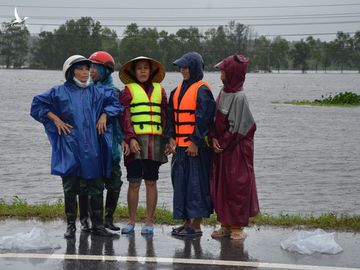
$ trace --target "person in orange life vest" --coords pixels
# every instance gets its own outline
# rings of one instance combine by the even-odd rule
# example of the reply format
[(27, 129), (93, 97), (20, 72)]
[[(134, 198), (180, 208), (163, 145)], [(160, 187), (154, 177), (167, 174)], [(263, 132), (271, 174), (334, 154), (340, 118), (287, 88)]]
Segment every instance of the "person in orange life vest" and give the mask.
[(144, 235), (153, 235), (153, 217), (157, 204), (157, 182), (159, 175), (159, 168), (163, 163), (167, 162), (167, 158), (164, 152), (166, 143), (163, 137), (163, 133), (166, 123), (167, 99), (165, 91), (160, 84), (165, 75), (165, 70), (162, 64), (155, 60), (144, 56), (140, 56), (129, 61), (120, 68), (119, 74), (120, 80), (126, 85), (120, 97), (120, 102), (124, 105), (125, 109), (120, 116), (120, 123), (123, 128), (125, 137), (125, 142), (129, 144), (131, 153), (129, 156), (125, 156), (124, 161), (127, 171), (127, 179), (129, 183), (127, 196), (128, 200), (129, 222), (122, 230), (123, 234), (133, 233), (136, 221), (136, 214), (139, 197), (139, 189), (143, 178), (145, 180), (146, 190), (146, 208), (147, 214), (145, 224), (140, 232)]
[(248, 58), (242, 55), (233, 55), (226, 58), (215, 66), (221, 71), (221, 79), (224, 84), (217, 99), (217, 108), (214, 126), (209, 133), (214, 151), (210, 181), (211, 193), (212, 199), (217, 216), (217, 220), (221, 223), (221, 228), (212, 232), (212, 238), (229, 237), (234, 240), (243, 240), (246, 236), (243, 227), (248, 226), (249, 218), (256, 216), (259, 212), (259, 204), (257, 194), (255, 179), (253, 159), (254, 155), (254, 136), (256, 129), (256, 125), (252, 115), (245, 95), (242, 91), (248, 64)]
[(167, 154), (173, 153), (171, 174), (174, 192), (173, 203), (173, 214), (175, 219), (181, 219), (185, 220), (183, 225), (173, 229), (172, 235), (186, 237), (202, 236), (201, 226), (202, 218), (207, 218), (212, 214), (213, 210), (210, 195), (209, 179), (210, 167), (210, 151), (206, 143), (206, 137), (213, 120), (215, 109), (215, 102), (210, 88), (206, 82), (202, 81), (204, 65), (201, 55), (195, 52), (190, 52), (185, 54), (180, 58), (174, 61), (174, 65), (178, 66), (183, 77), (183, 81), (171, 93), (168, 106), (168, 119), (166, 136), (170, 138), (166, 150)]

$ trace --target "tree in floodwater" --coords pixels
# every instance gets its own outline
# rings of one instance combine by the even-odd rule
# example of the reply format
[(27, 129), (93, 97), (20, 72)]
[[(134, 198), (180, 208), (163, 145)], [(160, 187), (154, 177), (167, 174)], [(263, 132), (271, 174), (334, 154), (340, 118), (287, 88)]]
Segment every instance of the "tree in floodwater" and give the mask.
[(178, 45), (179, 47), (178, 55), (175, 56), (175, 58), (181, 57), (184, 53), (191, 51), (195, 51), (200, 53), (201, 55), (202, 51), (202, 45), (201, 40), (202, 36), (200, 33), (198, 28), (194, 27), (188, 27), (190, 28), (185, 28), (179, 29), (176, 33), (179, 43)]
[(264, 36), (260, 36), (260, 37), (255, 39), (254, 44), (253, 50), (251, 54), (252, 62), (253, 60), (252, 68), (256, 70), (260, 70), (266, 72), (271, 72), (270, 63), (271, 46), (270, 48), (271, 41), (269, 40)]
[(302, 71), (302, 73), (305, 73), (306, 70), (308, 70), (308, 59), (309, 61), (311, 50), (310, 52), (310, 47), (302, 38), (299, 43), (298, 41), (294, 46), (294, 47), (290, 52), (291, 57), (293, 60), (293, 65), (295, 68), (299, 68), (300, 67)]
[(360, 74), (360, 31), (357, 31), (354, 36), (353, 39), (353, 55), (352, 60), (353, 66), (357, 68), (357, 69)]
[(220, 26), (217, 28), (212, 28), (205, 32), (204, 35), (203, 57), (205, 60), (205, 67), (210, 70), (214, 70), (214, 63), (217, 63), (226, 57), (232, 54), (229, 48), (229, 42), (226, 35), (224, 26)]
[(26, 61), (29, 48), (29, 44), (30, 34), (26, 26), (11, 26), (5, 23), (4, 23), (2, 27), (3, 28), (0, 32), (0, 53), (3, 58), (4, 63), (7, 68), (13, 67), (14, 68), (19, 68), (23, 67)]
[(321, 55), (322, 49), (322, 43), (319, 38), (315, 40), (312, 36), (310, 36), (306, 38), (306, 41), (310, 48), (310, 57), (316, 72), (318, 71), (318, 68), (321, 61), (322, 53)]
[(166, 70), (169, 71), (174, 71), (179, 69), (171, 63), (176, 59), (177, 56), (181, 54), (179, 46), (179, 41), (176, 35), (174, 34), (169, 34), (165, 31), (161, 31), (159, 34), (159, 47), (161, 52), (160, 55), (159, 61), (164, 65)]
[(32, 66), (45, 68), (56, 69), (61, 68), (65, 59), (74, 54), (80, 54), (89, 57), (94, 52), (100, 50), (111, 50), (113, 53), (118, 51), (116, 32), (106, 28), (103, 28), (100, 23), (89, 17), (83, 17), (78, 20), (70, 20), (52, 32), (40, 32), (38, 40), (34, 43), (33, 51)]
[(248, 45), (249, 46), (248, 38), (251, 33), (251, 31), (248, 26), (245, 25), (240, 23), (235, 23), (235, 21), (230, 21), (228, 25), (226, 26), (225, 30), (228, 41), (229, 51), (233, 54), (240, 54), (247, 55), (249, 51)]
[(145, 28), (139, 29), (136, 23), (128, 25), (124, 33), (124, 38), (121, 40), (119, 48), (120, 52), (120, 61), (123, 63), (131, 59), (141, 55), (156, 58), (154, 59), (159, 59), (160, 55), (159, 40), (159, 34), (155, 28)]
[(288, 41), (278, 36), (271, 43), (271, 52), (270, 56), (271, 66), (275, 67), (278, 71), (279, 72), (280, 72), (280, 68), (284, 68), (284, 69), (288, 68), (288, 63), (289, 45)]
[(343, 73), (344, 66), (348, 65), (350, 62), (352, 47), (352, 38), (351, 40), (349, 33), (339, 32), (338, 31), (336, 39), (333, 42), (333, 56), (335, 63), (337, 63), (340, 67), (341, 73)]

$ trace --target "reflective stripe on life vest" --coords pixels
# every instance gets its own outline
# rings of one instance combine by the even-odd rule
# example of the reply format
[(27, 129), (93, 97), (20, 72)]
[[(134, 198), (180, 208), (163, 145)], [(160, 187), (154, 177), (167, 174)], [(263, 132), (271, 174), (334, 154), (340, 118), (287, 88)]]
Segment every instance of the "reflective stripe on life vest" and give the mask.
[(162, 86), (158, 83), (153, 83), (153, 90), (150, 99), (144, 89), (140, 85), (136, 83), (132, 83), (126, 85), (131, 93), (132, 99), (130, 106), (131, 118), (132, 123), (136, 134), (150, 134), (161, 135), (163, 130), (162, 129), (161, 111), (162, 93)]
[(186, 147), (190, 145), (191, 143), (189, 136), (193, 134), (195, 128), (195, 124), (196, 120), (195, 117), (195, 113), (197, 105), (197, 94), (200, 87), (204, 85), (210, 89), (209, 85), (203, 81), (198, 81), (190, 86), (186, 91), (179, 105), (179, 97), (182, 84), (181, 82), (175, 91), (173, 98), (173, 103), (175, 126), (175, 130), (176, 142), (178, 146)]

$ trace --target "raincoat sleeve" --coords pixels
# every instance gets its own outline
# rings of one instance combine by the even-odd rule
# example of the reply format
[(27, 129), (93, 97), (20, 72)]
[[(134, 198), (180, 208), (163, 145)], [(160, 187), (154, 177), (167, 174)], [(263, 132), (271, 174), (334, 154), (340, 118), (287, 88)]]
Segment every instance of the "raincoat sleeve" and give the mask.
[(137, 139), (136, 133), (135, 132), (131, 121), (130, 104), (132, 100), (132, 97), (130, 92), (126, 86), (125, 88), (119, 98), (120, 98), (120, 103), (124, 106), (124, 110), (120, 115), (120, 123), (124, 133), (124, 138), (125, 142), (129, 144), (132, 138), (133, 139)]
[(167, 115), (166, 122), (165, 137), (169, 139), (170, 138), (176, 139), (175, 134), (174, 117), (173, 106), (173, 96), (175, 92), (175, 90), (173, 90), (170, 95), (169, 101), (167, 107)]
[[(30, 115), (37, 121), (41, 123), (44, 123), (49, 120), (47, 116), (48, 112), (52, 111), (53, 105), (52, 107), (53, 101), (53, 89), (49, 89), (49, 90), (41, 94), (34, 97), (32, 102), (31, 107)], [(54, 110), (53, 113), (55, 113)]]
[(215, 112), (216, 106), (212, 93), (206, 86), (201, 86), (198, 91), (197, 98), (197, 105), (195, 113), (196, 120), (195, 129), (193, 134), (189, 136), (192, 142), (199, 146), (205, 146), (205, 138), (208, 134), (209, 128), (212, 125)]
[(124, 108), (119, 102), (118, 98), (112, 88), (105, 88), (105, 97), (104, 106), (102, 112), (107, 114), (108, 117), (113, 118), (119, 115), (124, 109)]

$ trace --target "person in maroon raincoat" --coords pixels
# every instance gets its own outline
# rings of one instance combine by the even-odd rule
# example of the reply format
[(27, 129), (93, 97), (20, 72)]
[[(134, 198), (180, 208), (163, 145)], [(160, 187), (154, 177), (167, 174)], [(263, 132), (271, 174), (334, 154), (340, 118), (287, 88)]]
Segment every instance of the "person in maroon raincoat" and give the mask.
[(248, 226), (249, 218), (255, 216), (259, 213), (259, 206), (257, 194), (253, 162), (254, 150), (254, 136), (256, 129), (256, 125), (252, 115), (245, 95), (242, 91), (248, 64), (248, 58), (241, 55), (234, 55), (226, 58), (214, 67), (221, 70), (221, 79), (224, 85), (217, 99), (217, 109), (215, 117), (215, 123), (211, 131), (211, 141), (214, 152), (210, 182), (211, 194), (212, 199), (217, 216), (217, 220), (221, 223), (221, 228), (212, 232), (212, 237), (216, 238), (230, 236), (231, 239), (244, 239), (246, 235), (242, 228)]

